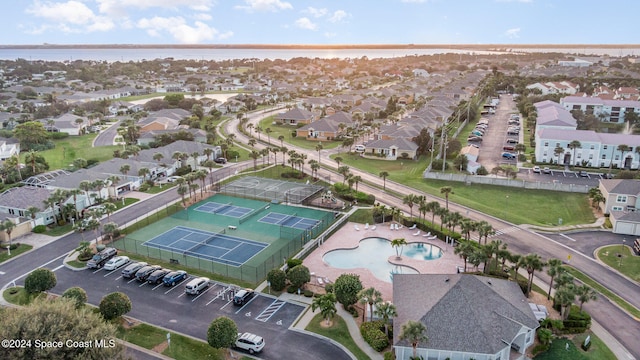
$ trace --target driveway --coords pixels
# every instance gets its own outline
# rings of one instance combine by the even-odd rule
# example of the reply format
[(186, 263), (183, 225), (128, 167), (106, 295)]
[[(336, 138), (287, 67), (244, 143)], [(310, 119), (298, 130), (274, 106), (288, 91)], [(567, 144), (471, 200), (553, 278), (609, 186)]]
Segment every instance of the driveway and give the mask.
[[(515, 166), (517, 164), (516, 159), (510, 160), (502, 158), (503, 148), (506, 144), (507, 138), (512, 138), (521, 142), (518, 136), (507, 136), (508, 119), (512, 113), (517, 112), (513, 99), (509, 96), (501, 96), (495, 114), (491, 114), (481, 117), (489, 121), (488, 128), (481, 143), (474, 143), (479, 145), (481, 150), (478, 161), (489, 171), (499, 165), (511, 165)], [(516, 146), (513, 144), (507, 144), (511, 146)], [(508, 151), (514, 153), (516, 151)]]

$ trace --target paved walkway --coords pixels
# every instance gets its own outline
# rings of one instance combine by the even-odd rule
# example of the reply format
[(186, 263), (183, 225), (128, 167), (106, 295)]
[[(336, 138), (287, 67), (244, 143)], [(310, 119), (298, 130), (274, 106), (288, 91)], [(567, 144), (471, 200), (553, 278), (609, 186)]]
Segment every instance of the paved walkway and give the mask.
[[(370, 345), (365, 342), (360, 333), (358, 325), (352, 315), (343, 309), (343, 308), (340, 304), (336, 304), (337, 312), (337, 316), (341, 316), (347, 325), (350, 335), (359, 348), (365, 352), (371, 360), (383, 360), (383, 355), (375, 351)], [(305, 311), (304, 313), (292, 327), (299, 331), (303, 331), (314, 336), (320, 336), (316, 334), (306, 331), (305, 329), (313, 318), (319, 313), (319, 309), (313, 312), (310, 307), (313, 298), (308, 298), (302, 295), (285, 293), (279, 296), (280, 299), (292, 302), (296, 302), (309, 307)], [(350, 354), (350, 352), (340, 344), (332, 340), (331, 341), (342, 348), (348, 353)]]
[(561, 226), (547, 227), (543, 227), (535, 225), (525, 224), (519, 225), (517, 226), (523, 229), (528, 229), (532, 231), (547, 232), (563, 232), (575, 230), (594, 230), (603, 229), (609, 231), (609, 229), (605, 229), (604, 226), (606, 219), (605, 217), (599, 217), (594, 223), (588, 224), (567, 225)]

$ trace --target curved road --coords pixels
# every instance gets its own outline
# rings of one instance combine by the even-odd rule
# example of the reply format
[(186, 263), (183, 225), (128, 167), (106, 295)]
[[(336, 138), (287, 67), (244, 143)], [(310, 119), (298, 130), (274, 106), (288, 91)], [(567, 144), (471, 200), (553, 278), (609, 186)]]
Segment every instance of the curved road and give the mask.
[[(498, 237), (514, 252), (523, 254), (537, 253), (545, 260), (552, 258), (566, 259), (571, 254), (570, 265), (586, 274), (640, 310), (640, 285), (614, 270), (586, 255), (550, 238), (508, 222), (454, 203), (449, 202), (449, 209), (460, 213), (476, 221), (488, 221), (497, 232), (504, 232)], [(584, 304), (584, 308), (592, 315), (593, 319), (601, 325), (623, 345), (635, 358), (640, 358), (640, 343), (636, 340), (640, 332), (640, 321), (632, 317), (604, 298), (600, 296), (598, 300)], [(380, 184), (381, 179), (371, 174), (352, 168), (351, 172), (362, 177), (363, 181), (359, 185), (359, 190), (376, 195), (377, 201), (409, 212), (409, 208), (390, 193), (405, 194), (412, 193), (426, 195), (410, 187), (388, 180), (386, 182), (386, 192), (368, 184)], [(318, 171), (318, 177), (329, 179), (340, 179), (341, 175), (336, 172), (337, 163), (328, 156), (329, 151), (321, 151), (322, 166)], [(239, 119), (233, 119), (225, 123), (225, 132), (236, 134), (236, 139), (244, 143), (248, 142), (249, 138), (237, 130)], [(249, 122), (256, 124), (259, 120), (279, 110), (271, 110), (249, 114)], [(310, 160), (318, 156), (316, 151), (298, 148), (290, 144), (288, 148), (307, 155)], [(543, 272), (535, 274), (548, 285), (549, 277)], [(444, 207), (444, 199), (428, 195), (431, 200), (438, 200)], [(263, 143), (258, 143), (255, 147), (259, 149), (267, 146)]]

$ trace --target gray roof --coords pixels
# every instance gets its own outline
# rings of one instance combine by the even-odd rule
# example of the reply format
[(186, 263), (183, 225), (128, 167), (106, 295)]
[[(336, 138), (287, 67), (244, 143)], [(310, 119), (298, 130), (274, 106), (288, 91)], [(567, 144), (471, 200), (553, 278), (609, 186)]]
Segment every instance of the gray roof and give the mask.
[(70, 173), (62, 174), (58, 176), (46, 185), (57, 188), (66, 189), (77, 189), (82, 181), (88, 181), (92, 182), (96, 180), (106, 180), (110, 175), (104, 173), (95, 171), (94, 168), (92, 170), (84, 169), (80, 169), (74, 172)]
[(577, 140), (581, 142), (587, 142), (600, 143), (604, 145), (611, 145), (615, 146), (625, 144), (634, 148), (640, 146), (640, 136), (636, 135), (626, 134), (597, 133), (591, 130), (573, 130), (549, 128), (544, 128), (540, 130), (538, 137), (539, 141), (546, 140), (551, 140), (570, 141)]
[(406, 150), (411, 151), (415, 151), (418, 147), (418, 145), (411, 141), (407, 140), (404, 138), (397, 138), (393, 139), (383, 140), (385, 139), (378, 140), (374, 140), (366, 143), (366, 148), (383, 149), (388, 149), (393, 146), (397, 147), (399, 151)]
[(559, 104), (548, 100), (547, 100), (533, 104), (535, 105), (537, 114), (537, 119), (536, 121), (537, 125), (554, 126), (568, 126), (575, 129), (577, 126), (577, 121), (573, 118), (572, 114)]
[(517, 283), (507, 280), (464, 274), (435, 275), (423, 274), (394, 274), (393, 285), (394, 301), (397, 308), (398, 315), (394, 322), (394, 345), (411, 346), (406, 340), (399, 340), (402, 325), (410, 320), (423, 322), (427, 329), (428, 343), (421, 346), (426, 348), (474, 353), (495, 354), (513, 341), (522, 327), (536, 329), (539, 325), (525, 297)]
[(294, 108), (284, 113), (279, 114), (275, 117), (278, 119), (285, 120), (312, 120), (313, 118), (313, 113), (305, 109), (298, 108)]
[(26, 186), (18, 187), (11, 188), (0, 194), (0, 205), (9, 208), (22, 209), (26, 209), (31, 206), (35, 206), (41, 209), (44, 209), (43, 201), (47, 200), (51, 195), (52, 191), (42, 187)]
[(622, 179), (603, 179), (599, 181), (604, 187), (609, 194), (635, 195), (638, 195), (640, 192), (640, 180)]
[(90, 169), (94, 172), (106, 174), (122, 176), (123, 175), (120, 171), (120, 168), (124, 165), (129, 165), (130, 169), (127, 174), (127, 176), (137, 177), (140, 168), (150, 168), (156, 166), (155, 163), (146, 163), (132, 159), (113, 158), (107, 161), (102, 162)]

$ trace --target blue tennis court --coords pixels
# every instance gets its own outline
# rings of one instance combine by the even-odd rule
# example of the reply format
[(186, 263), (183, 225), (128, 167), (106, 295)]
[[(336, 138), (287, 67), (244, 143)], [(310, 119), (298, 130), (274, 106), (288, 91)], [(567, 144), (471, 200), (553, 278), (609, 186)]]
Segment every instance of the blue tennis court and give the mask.
[(319, 220), (302, 217), (300, 217), (295, 214), (291, 215), (273, 212), (271, 212), (258, 220), (259, 222), (288, 227), (305, 230), (310, 229), (316, 226), (320, 222)]
[(215, 214), (232, 217), (239, 218), (253, 211), (253, 209), (243, 207), (235, 206), (230, 203), (226, 204), (214, 202), (207, 202), (194, 209), (196, 211)]
[(147, 246), (181, 253), (187, 255), (234, 266), (240, 266), (264, 249), (268, 244), (227, 235), (223, 229), (220, 233), (215, 233), (187, 227), (177, 226), (141, 244)]

